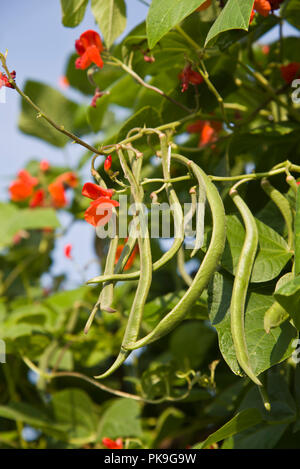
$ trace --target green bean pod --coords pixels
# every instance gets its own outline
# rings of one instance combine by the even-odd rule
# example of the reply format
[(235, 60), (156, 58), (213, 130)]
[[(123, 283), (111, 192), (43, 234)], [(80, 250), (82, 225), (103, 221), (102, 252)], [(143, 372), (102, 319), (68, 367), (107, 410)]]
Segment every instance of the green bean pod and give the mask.
[[(173, 258), (183, 243), (184, 237), (184, 223), (182, 209), (176, 193), (171, 184), (167, 184), (166, 189), (169, 203), (173, 208), (173, 215), (175, 230), (176, 231), (173, 244), (170, 249), (161, 256), (157, 261), (153, 263), (152, 271), (157, 271)], [(141, 272), (139, 271), (127, 273), (116, 273), (118, 271), (122, 270), (126, 264), (128, 258), (135, 244), (135, 238), (129, 238), (123, 250), (118, 263), (116, 266), (114, 275), (104, 275), (95, 277), (86, 282), (87, 284), (100, 283), (110, 281), (122, 281), (135, 280), (140, 278)], [(165, 174), (165, 179), (170, 179), (167, 163), (164, 170)], [(164, 152), (168, 151), (165, 142), (162, 148)], [(128, 257), (124, 257), (127, 253)], [(124, 256), (122, 256), (124, 250)]]
[(195, 247), (192, 252), (190, 256), (191, 257), (193, 257), (203, 245), (204, 239), (204, 227), (205, 209), (206, 197), (205, 186), (201, 177), (198, 180), (199, 184), (199, 188), (198, 189), (199, 193), (198, 197), (197, 214), (196, 237), (195, 242)]
[(247, 347), (244, 326), (244, 322), (245, 306), (248, 287), (255, 258), (258, 245), (258, 232), (255, 220), (250, 210), (246, 204), (235, 189), (231, 189), (230, 194), (234, 202), (242, 217), (245, 227), (245, 238), (239, 259), (236, 271), (235, 276), (230, 307), (231, 325), (231, 332), (237, 359), (239, 364), (244, 371), (258, 387), (263, 385), (255, 374), (251, 365)]
[(261, 182), (261, 186), (266, 193), (271, 199), (278, 208), (282, 215), (286, 224), (288, 232), (288, 244), (290, 249), (293, 249), (294, 234), (293, 231), (293, 215), (291, 207), (287, 199), (278, 190), (274, 188), (266, 178), (263, 178)]
[(207, 175), (200, 169), (198, 165), (181, 155), (176, 154), (172, 154), (172, 158), (184, 164), (192, 170), (198, 182), (204, 183), (208, 202), (212, 212), (213, 224), (212, 234), (210, 244), (208, 249), (197, 273), (187, 291), (177, 304), (159, 323), (151, 332), (141, 339), (134, 343), (126, 345), (128, 349), (133, 350), (139, 348), (159, 339), (167, 334), (183, 320), (194, 304), (207, 286), (211, 276), (217, 268), (224, 249), (226, 236), (226, 224), (224, 207), (218, 191)]
[[(100, 295), (99, 300), (100, 309), (109, 312), (115, 312), (116, 310), (111, 307), (113, 301), (114, 285), (112, 282), (105, 282), (103, 286), (102, 291)], [(114, 272), (115, 261), (118, 244), (119, 239), (117, 235), (112, 239), (111, 239), (109, 248), (106, 260), (105, 270), (104, 271), (104, 275), (108, 275)]]
[[(104, 373), (94, 378), (102, 379), (112, 374), (115, 370), (119, 368), (129, 355), (131, 353), (127, 349), (127, 345), (136, 340), (138, 336), (144, 307), (152, 281), (152, 260), (149, 233), (145, 226), (145, 233), (141, 233), (141, 226), (138, 235), (138, 242), (140, 253), (140, 276), (136, 292), (127, 323), (120, 351), (118, 356), (110, 368)], [(141, 216), (144, 217), (142, 201), (142, 190), (139, 186), (133, 174), (128, 166), (121, 149), (119, 149), (118, 152), (119, 158), (125, 175), (130, 183), (135, 203), (139, 204), (139, 209), (141, 212)]]

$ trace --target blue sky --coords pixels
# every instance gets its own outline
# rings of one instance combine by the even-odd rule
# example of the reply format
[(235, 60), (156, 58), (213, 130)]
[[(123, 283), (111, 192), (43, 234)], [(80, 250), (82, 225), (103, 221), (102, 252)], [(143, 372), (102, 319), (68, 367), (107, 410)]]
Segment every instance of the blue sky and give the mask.
[[(61, 23), (60, 0), (43, 1), (39, 0), (12, 0), (8, 2), (2, 2), (1, 9), (0, 49), (3, 53), (8, 48), (8, 63), (11, 70), (16, 69), (18, 84), (22, 86), (27, 78), (41, 81), (55, 87), (59, 87), (59, 79), (64, 73), (67, 56), (74, 51), (74, 42), (85, 29), (98, 29), (88, 6), (83, 22), (76, 28), (65, 28)], [(20, 107), (20, 97), (12, 90), (6, 90), (6, 104), (0, 104), (1, 139), (0, 176), (0, 193), (2, 199), (7, 199), (7, 187), (17, 172), (21, 168), (32, 158), (47, 159), (53, 164), (62, 164), (67, 163), (72, 167), (82, 153), (81, 149), (73, 145), (69, 145), (63, 150), (55, 148), (39, 140), (23, 134), (18, 131), (17, 124)], [(65, 270), (69, 275), (69, 287), (83, 281), (73, 264), (62, 256), (64, 243), (72, 242), (74, 248), (73, 254), (78, 265), (84, 265), (94, 257), (93, 248), (93, 241), (94, 233), (93, 228), (85, 223), (76, 223), (67, 237), (58, 241), (54, 254), (55, 265), (52, 272), (59, 273)], [(128, 19), (125, 34), (146, 17), (147, 7), (137, 0), (127, 0)], [(87, 278), (98, 274), (97, 264), (91, 264), (87, 274)], [(278, 32), (274, 31), (265, 38), (265, 42), (271, 42), (276, 36)], [(66, 93), (73, 98), (78, 96), (68, 89)], [(68, 217), (63, 215), (61, 219), (63, 224), (68, 223)], [(285, 34), (291, 33), (292, 29), (286, 25)]]

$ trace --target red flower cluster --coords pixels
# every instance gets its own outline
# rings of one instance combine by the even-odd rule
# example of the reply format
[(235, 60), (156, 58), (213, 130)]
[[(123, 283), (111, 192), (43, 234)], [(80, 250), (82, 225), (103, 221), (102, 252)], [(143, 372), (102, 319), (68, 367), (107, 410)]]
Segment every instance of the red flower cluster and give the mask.
[(280, 67), (281, 75), (285, 82), (289, 84), (290, 83), (296, 78), (300, 78), (300, 62), (292, 62), (287, 65), (283, 66)]
[[(129, 270), (133, 264), (134, 261), (139, 251), (138, 245), (136, 244), (131, 254), (128, 259), (126, 264), (124, 268), (124, 270)], [(120, 244), (117, 248), (115, 261), (115, 265), (118, 262), (125, 245), (126, 244)], [(126, 238), (125, 241), (126, 242), (128, 238)]]
[(13, 181), (9, 187), (10, 194), (13, 201), (17, 202), (22, 201), (26, 199), (31, 196), (32, 196), (34, 188), (38, 183), (38, 178), (32, 177), (28, 171), (23, 169), (19, 171), (17, 179)]
[(202, 147), (217, 140), (218, 134), (222, 129), (222, 123), (215, 121), (205, 121), (199, 120), (192, 124), (187, 127), (187, 131), (190, 133), (199, 133), (200, 137), (198, 147)]
[(75, 45), (76, 50), (80, 57), (76, 59), (75, 66), (79, 69), (85, 69), (89, 67), (93, 63), (102, 69), (103, 65), (103, 61), (100, 54), (103, 50), (103, 45), (101, 39), (99, 35), (96, 31), (91, 30), (87, 30), (82, 34), (78, 40), (76, 40)]
[(102, 443), (106, 448), (111, 449), (123, 449), (123, 443), (122, 438), (118, 438), (115, 440), (113, 440), (109, 438), (103, 438), (102, 441)]
[(67, 205), (67, 201), (66, 197), (65, 188), (69, 187), (73, 188), (78, 185), (78, 179), (76, 175), (72, 172), (65, 172), (56, 178), (54, 182), (53, 182), (48, 186), (48, 190), (51, 195), (54, 208), (61, 208)]
[[(9, 189), (11, 199), (15, 202), (25, 201), (25, 200), (29, 199), (29, 206), (32, 208), (46, 206), (51, 206), (57, 208), (63, 208), (67, 203), (65, 192), (65, 188), (69, 187), (73, 188), (77, 186), (78, 182), (77, 176), (72, 172), (66, 172), (57, 177), (54, 182), (50, 183), (47, 189), (40, 187), (35, 190), (34, 189), (40, 182), (38, 178), (32, 176), (28, 171), (23, 169), (24, 170), (19, 171), (17, 179), (10, 184)], [(40, 164), (40, 170), (44, 172), (50, 168), (49, 162), (43, 159)]]
[[(9, 81), (8, 77), (0, 72), (0, 89), (4, 86), (8, 88), (13, 88), (13, 86)], [(13, 70), (10, 74), (13, 80), (15, 80), (16, 76), (16, 72), (14, 71)]]
[(252, 21), (256, 10), (259, 14), (265, 17), (269, 15), (269, 13), (279, 8), (281, 3), (285, 0), (255, 0), (254, 3), (250, 18), (250, 24)]
[(201, 74), (193, 70), (192, 71), (191, 65), (187, 65), (178, 76), (182, 84), (181, 91), (184, 92), (188, 89), (189, 85), (190, 84), (197, 85), (202, 83), (203, 81)]
[(119, 202), (110, 199), (114, 193), (114, 190), (110, 189), (106, 189), (99, 186), (93, 183), (88, 183), (84, 184), (82, 191), (82, 195), (89, 198), (93, 200), (88, 208), (85, 212), (84, 219), (89, 223), (94, 226), (104, 226), (108, 222), (112, 215), (112, 207), (119, 207)]

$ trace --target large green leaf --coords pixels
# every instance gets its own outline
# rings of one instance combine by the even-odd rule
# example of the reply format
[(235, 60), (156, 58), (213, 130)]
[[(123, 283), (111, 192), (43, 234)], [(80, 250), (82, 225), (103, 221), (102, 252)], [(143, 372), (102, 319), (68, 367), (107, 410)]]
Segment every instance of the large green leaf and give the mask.
[[(275, 231), (267, 225), (256, 219), (259, 237), (259, 246), (251, 277), (251, 282), (265, 282), (276, 278), (292, 256), (287, 244), (283, 238)], [(227, 240), (222, 260), (222, 266), (231, 273), (235, 274), (242, 246), (244, 241), (245, 233), (244, 227), (236, 216), (230, 215), (226, 217), (227, 225)]]
[[(34, 103), (38, 105), (42, 112), (46, 112), (49, 117), (59, 126), (63, 126), (68, 130), (73, 132), (77, 130), (75, 125), (77, 114), (80, 110), (80, 106), (68, 99), (55, 89), (42, 83), (31, 81), (27, 81), (25, 87), (24, 92), (31, 98)], [(19, 127), (22, 132), (39, 138), (55, 146), (62, 147), (70, 140), (67, 137), (53, 127), (41, 117), (39, 117), (37, 112), (23, 98), (22, 103), (22, 111), (19, 120)]]
[(274, 294), (275, 297), (278, 302), (291, 316), (298, 330), (300, 330), (300, 275), (299, 275), (288, 282), (284, 284), (279, 288), (278, 288)]
[(206, 39), (205, 45), (215, 37), (221, 33), (230, 30), (235, 29), (239, 29), (248, 30), (251, 12), (253, 6), (254, 0), (228, 0), (224, 8), (210, 29)]
[(102, 417), (100, 423), (97, 438), (101, 440), (104, 437), (112, 438), (125, 437), (139, 437), (142, 431), (141, 427), (140, 414), (141, 409), (140, 404), (135, 401), (128, 399), (118, 399), (108, 408)]
[(48, 434), (61, 438), (66, 437), (66, 427), (56, 422), (43, 410), (39, 409), (35, 406), (24, 403), (19, 402), (17, 403), (11, 403), (5, 406), (0, 406), (0, 417), (12, 420), (19, 421), (32, 426), (43, 431)]
[[(273, 328), (268, 335), (264, 329), (264, 315), (268, 308), (273, 304), (274, 300), (273, 295), (266, 295), (254, 292), (252, 292), (248, 295), (245, 316), (245, 333), (248, 350), (251, 363), (256, 375), (258, 375), (272, 366), (282, 361), (292, 355), (294, 349), (292, 346), (293, 341), (297, 333), (296, 329), (288, 322), (283, 323), (279, 327)], [(235, 374), (242, 375), (235, 355), (235, 351), (231, 334), (230, 315), (230, 306), (233, 283), (231, 279), (224, 276), (219, 273), (216, 273), (210, 285), (209, 292), (209, 312), (211, 324), (217, 328), (220, 350), (225, 360)]]
[(193, 448), (196, 449), (203, 449), (207, 448), (214, 443), (216, 443), (239, 433), (250, 427), (256, 425), (261, 422), (262, 418), (260, 412), (256, 409), (248, 409), (241, 412), (236, 415), (228, 422), (215, 432), (208, 437), (204, 442), (196, 444)]
[(120, 141), (125, 138), (127, 134), (132, 128), (137, 127), (157, 127), (160, 123), (160, 117), (158, 113), (155, 109), (150, 106), (146, 106), (139, 110), (126, 121), (123, 125), (119, 132), (117, 137), (117, 141)]
[(126, 26), (126, 5), (124, 0), (92, 0), (91, 8), (94, 16), (99, 26), (105, 40), (107, 48), (110, 48), (116, 39), (121, 35), (124, 30)]
[(91, 127), (94, 132), (101, 130), (101, 125), (109, 103), (110, 99), (109, 95), (105, 95), (97, 99), (96, 106), (97, 107), (89, 106), (89, 107), (87, 111), (87, 120)]
[(64, 26), (69, 27), (75, 27), (79, 25), (83, 19), (88, 1), (89, 0), (61, 0), (62, 18), (62, 22)]
[(180, 325), (173, 333), (170, 340), (170, 350), (181, 366), (192, 368), (192, 369), (199, 368), (207, 356), (209, 350), (210, 350), (216, 339), (216, 334), (209, 326), (199, 321), (192, 321)]
[(53, 414), (56, 422), (62, 425), (67, 431), (68, 436), (67, 440), (75, 444), (81, 445), (86, 442), (91, 442), (95, 440), (96, 434), (96, 416), (93, 403), (89, 397), (83, 390), (73, 388), (75, 389), (65, 389), (54, 394), (51, 402)]
[(300, 5), (299, 0), (290, 0), (289, 2), (285, 2), (282, 9), (283, 16), (290, 24), (299, 29), (300, 27)]
[(59, 227), (60, 225), (54, 209), (48, 208), (20, 209), (11, 204), (6, 204), (2, 203), (0, 206), (1, 225), (0, 230), (0, 248), (9, 245), (12, 241), (15, 234), (20, 230), (39, 229), (48, 227), (55, 228)]
[(166, 33), (194, 11), (206, 1), (204, 0), (189, 0), (188, 2), (183, 0), (152, 0), (149, 10), (146, 23), (149, 48), (152, 49), (155, 45)]

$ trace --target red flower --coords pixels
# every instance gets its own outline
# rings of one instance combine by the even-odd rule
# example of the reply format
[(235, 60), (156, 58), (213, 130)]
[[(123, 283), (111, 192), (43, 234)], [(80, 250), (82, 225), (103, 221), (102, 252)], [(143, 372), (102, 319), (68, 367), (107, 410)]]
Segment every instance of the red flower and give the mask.
[(33, 195), (33, 196), (29, 204), (29, 205), (31, 208), (40, 207), (44, 205), (45, 195), (45, 191), (42, 189), (38, 189)]
[(71, 253), (72, 249), (72, 245), (70, 244), (66, 244), (64, 247), (64, 253), (65, 257), (69, 258), (67, 259), (72, 259)]
[(104, 163), (104, 168), (105, 172), (108, 172), (110, 170), (112, 163), (112, 159), (111, 155), (108, 155)]
[(123, 445), (122, 438), (117, 438), (116, 440), (112, 440), (109, 438), (103, 438), (102, 441), (102, 443), (106, 448), (111, 449), (123, 449)]
[[(0, 72), (0, 89), (4, 86), (10, 88), (14, 88), (14, 87), (9, 81), (8, 77)], [(11, 75), (12, 79), (14, 80), (16, 76), (16, 72), (14, 71), (12, 71), (10, 75)]]
[(22, 201), (29, 197), (33, 194), (33, 189), (38, 183), (37, 178), (31, 176), (28, 171), (24, 170), (20, 170), (18, 174), (18, 178), (12, 182), (9, 188), (10, 193), (12, 201)]
[(76, 59), (75, 66), (79, 69), (85, 69), (89, 67), (94, 62), (98, 67), (103, 68), (103, 61), (101, 57), (100, 53), (103, 49), (103, 45), (101, 39), (99, 35), (96, 31), (91, 30), (87, 30), (82, 34), (78, 40), (76, 40), (75, 45), (76, 50), (80, 56), (80, 57)]
[(50, 164), (48, 160), (42, 160), (40, 163), (40, 170), (44, 172), (48, 171), (50, 167)]
[(56, 180), (48, 186), (48, 189), (50, 194), (52, 198), (52, 203), (55, 208), (61, 208), (67, 205), (67, 201), (65, 193), (65, 189), (64, 186), (62, 182)]
[[(135, 258), (139, 251), (138, 245), (136, 244), (131, 254), (128, 259), (126, 264), (124, 268), (124, 270), (129, 270), (133, 264)], [(115, 262), (116, 265), (118, 261), (124, 248), (125, 244), (122, 244), (117, 247)], [(127, 238), (124, 240), (127, 241)]]
[(300, 63), (298, 62), (292, 62), (288, 64), (288, 65), (280, 67), (281, 75), (285, 82), (287, 83), (291, 83), (295, 78), (299, 77), (300, 73)]
[(115, 207), (119, 206), (119, 202), (110, 199), (114, 192), (112, 189), (106, 189), (92, 183), (85, 183), (82, 190), (82, 195), (89, 198), (93, 200), (88, 208), (85, 212), (84, 217), (86, 221), (94, 226), (104, 226), (108, 222), (112, 215), (112, 207)]
[(261, 15), (266, 17), (267, 16), (268, 16), (271, 11), (272, 8), (270, 3), (269, 0), (255, 0), (253, 8), (256, 11)]
[(201, 6), (196, 9), (196, 11), (202, 11), (208, 8), (208, 6), (209, 8), (211, 4), (211, 0), (206, 0)]
[(73, 188), (77, 186), (78, 184), (78, 179), (77, 175), (73, 172), (66, 172), (57, 177), (56, 181), (64, 184), (68, 186)]
[(182, 86), (181, 91), (183, 92), (187, 90), (189, 85), (190, 84), (197, 85), (202, 83), (203, 81), (201, 74), (193, 70), (192, 69), (190, 65), (187, 65), (178, 76), (181, 82)]
[(222, 128), (221, 122), (217, 122), (203, 121), (199, 120), (192, 124), (187, 127), (187, 131), (190, 133), (199, 133), (200, 137), (198, 147), (204, 146), (217, 140), (218, 132), (220, 132)]
[(100, 197), (104, 197), (111, 198), (114, 193), (114, 189), (106, 189), (93, 183), (88, 182), (84, 184), (82, 191), (82, 195), (93, 200), (95, 200), (99, 198)]
[(91, 106), (95, 108), (96, 108), (97, 104), (97, 100), (102, 97), (105, 93), (99, 90), (101, 89), (97, 88), (96, 89), (94, 95), (91, 102)]

